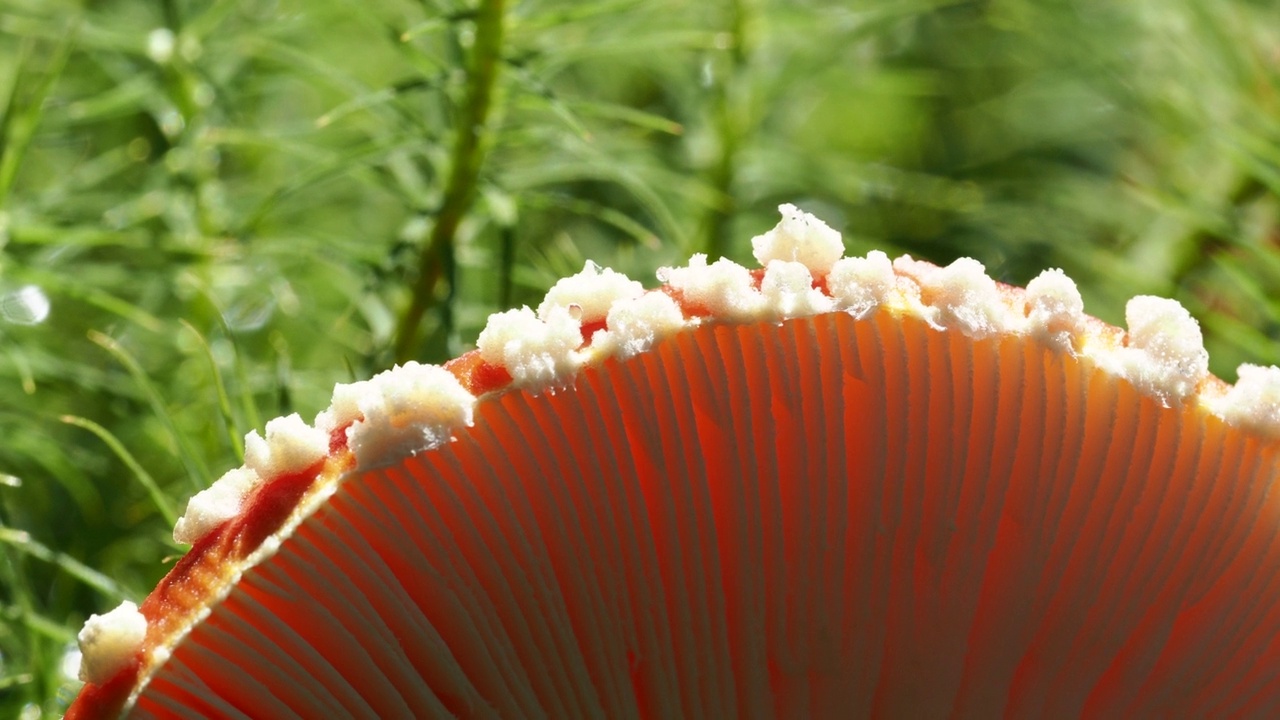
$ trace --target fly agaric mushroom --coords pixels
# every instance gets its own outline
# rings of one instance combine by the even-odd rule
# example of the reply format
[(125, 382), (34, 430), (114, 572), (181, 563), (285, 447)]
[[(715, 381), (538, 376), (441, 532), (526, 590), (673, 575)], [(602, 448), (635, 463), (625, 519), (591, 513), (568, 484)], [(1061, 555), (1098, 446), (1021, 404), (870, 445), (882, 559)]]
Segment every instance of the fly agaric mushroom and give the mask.
[(291, 415), (248, 437), (246, 463), (192, 499), (174, 534), (193, 547), (144, 602), (91, 618), (81, 636), (86, 685), (67, 717), (582, 717), (1079, 717), (1275, 717), (1280, 711), (1280, 506), (1272, 494), (1280, 445), (1280, 369), (1243, 366), (1233, 387), (1210, 376), (1198, 324), (1174, 301), (1139, 296), (1127, 306), (1128, 332), (1086, 316), (1075, 285), (1059, 271), (1045, 272), (1023, 289), (997, 284), (971, 259), (942, 268), (907, 258), (843, 258), (839, 234), (790, 205), (779, 226), (753, 241), (761, 271), (696, 256), (687, 267), (663, 269), (655, 292), (594, 264), (553, 287), (542, 306), (494, 315), (473, 351), (439, 368), (409, 363), (364, 382), (341, 386), (312, 426)]

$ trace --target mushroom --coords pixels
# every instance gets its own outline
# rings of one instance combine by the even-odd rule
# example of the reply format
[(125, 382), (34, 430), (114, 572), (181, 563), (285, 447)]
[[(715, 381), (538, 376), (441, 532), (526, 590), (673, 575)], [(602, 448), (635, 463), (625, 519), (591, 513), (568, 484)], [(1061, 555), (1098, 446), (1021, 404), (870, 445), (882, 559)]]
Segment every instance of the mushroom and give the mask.
[(310, 425), (293, 415), (250, 435), (246, 463), (191, 500), (175, 534), (192, 548), (144, 602), (91, 619), (81, 636), (86, 685), (66, 717), (736, 717), (1226, 717), (1275, 717), (1280, 711), (1280, 507), (1271, 493), (1280, 449), (1280, 369), (1243, 366), (1233, 387), (1210, 376), (1198, 324), (1174, 301), (1139, 296), (1128, 305), (1126, 332), (1085, 315), (1077, 287), (1059, 271), (1046, 271), (1024, 289), (997, 284), (971, 259), (943, 267), (877, 253), (845, 259), (839, 234), (791, 205), (779, 225), (753, 242), (760, 270), (695, 256), (686, 267), (664, 268), (654, 291), (594, 265), (554, 286), (543, 305), (494, 315), (473, 351), (441, 367), (406, 364), (364, 382), (336, 387), (332, 404)]

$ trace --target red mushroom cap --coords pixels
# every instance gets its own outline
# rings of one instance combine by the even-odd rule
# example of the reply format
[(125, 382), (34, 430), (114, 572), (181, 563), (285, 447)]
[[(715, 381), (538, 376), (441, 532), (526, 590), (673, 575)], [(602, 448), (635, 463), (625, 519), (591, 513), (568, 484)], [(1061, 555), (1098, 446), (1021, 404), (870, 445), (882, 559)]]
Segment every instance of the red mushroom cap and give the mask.
[(180, 531), (194, 546), (142, 605), (145, 639), (127, 608), (113, 621), (95, 620), (85, 650), (90, 680), (67, 717), (137, 716), (818, 717), (1273, 717), (1280, 712), (1280, 509), (1270, 494), (1280, 450), (1280, 369), (1244, 366), (1234, 387), (1210, 377), (1198, 326), (1174, 301), (1138, 297), (1129, 305), (1127, 332), (1087, 317), (1074, 284), (1059, 272), (1046, 273), (1023, 289), (997, 285), (971, 260), (944, 267), (881, 255), (841, 259), (839, 236), (813, 217), (785, 205), (783, 223), (754, 242), (763, 272), (702, 258), (659, 273), (666, 285), (652, 292), (593, 266), (555, 288), (541, 308), (495, 315), (475, 351), (439, 369), (413, 364), (335, 392), (334, 404), (312, 425), (276, 420), (248, 464), (190, 507)]

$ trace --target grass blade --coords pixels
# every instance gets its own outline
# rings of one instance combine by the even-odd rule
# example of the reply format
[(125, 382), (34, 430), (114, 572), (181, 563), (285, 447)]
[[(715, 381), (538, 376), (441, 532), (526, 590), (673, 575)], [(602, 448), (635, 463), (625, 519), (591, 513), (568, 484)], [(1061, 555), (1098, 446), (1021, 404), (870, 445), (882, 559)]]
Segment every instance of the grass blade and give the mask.
[(168, 525), (173, 526), (177, 520), (177, 515), (168, 499), (154, 479), (112, 433), (97, 423), (82, 417), (67, 415), (60, 418), (62, 422), (87, 430), (100, 438), (131, 471), (146, 490)]
[(97, 331), (89, 331), (89, 339), (107, 351), (128, 370), (148, 400), (156, 417), (160, 419), (174, 444), (180, 459), (188, 471), (189, 479), (194, 489), (199, 490), (209, 486), (213, 479), (209, 470), (191, 446), (191, 440), (179, 430), (160, 393), (134, 357), (130, 354), (113, 338)]
[(54, 565), (72, 577), (93, 588), (105, 596), (117, 600), (125, 599), (126, 594), (118, 584), (112, 579), (64, 553), (53, 550), (32, 538), (27, 532), (0, 526), (0, 542), (11, 546), (26, 555)]
[(242, 462), (244, 458), (243, 435), (236, 426), (229, 396), (215, 357), (210, 346), (202, 333), (186, 320), (182, 318), (181, 323), (195, 338), (202, 348), (209, 363), (219, 403), (220, 410), (223, 416), (224, 424), (229, 443), (235, 452), (238, 460)]

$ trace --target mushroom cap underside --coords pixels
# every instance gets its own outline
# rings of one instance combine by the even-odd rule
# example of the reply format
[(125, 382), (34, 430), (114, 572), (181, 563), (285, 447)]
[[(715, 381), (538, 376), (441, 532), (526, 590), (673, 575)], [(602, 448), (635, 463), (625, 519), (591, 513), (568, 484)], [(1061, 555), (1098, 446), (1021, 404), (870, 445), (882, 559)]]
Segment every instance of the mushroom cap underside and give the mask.
[[(882, 307), (859, 319), (841, 311), (781, 322), (709, 323), (675, 333), (643, 353), (586, 367), (563, 388), (540, 392), (511, 389), (481, 398), (471, 425), (454, 430), (451, 441), (379, 469), (332, 473), (330, 496), (255, 564), (234, 570), (238, 583), (181, 636), (131, 694), (128, 717), (525, 717), (944, 717), (1275, 717), (1280, 711), (1280, 515), (1270, 491), (1277, 474), (1277, 442), (1267, 435), (1231, 427), (1196, 403), (1169, 406), (1094, 362), (1029, 335), (997, 334), (979, 340)], [(92, 685), (79, 708), (91, 717)]]

